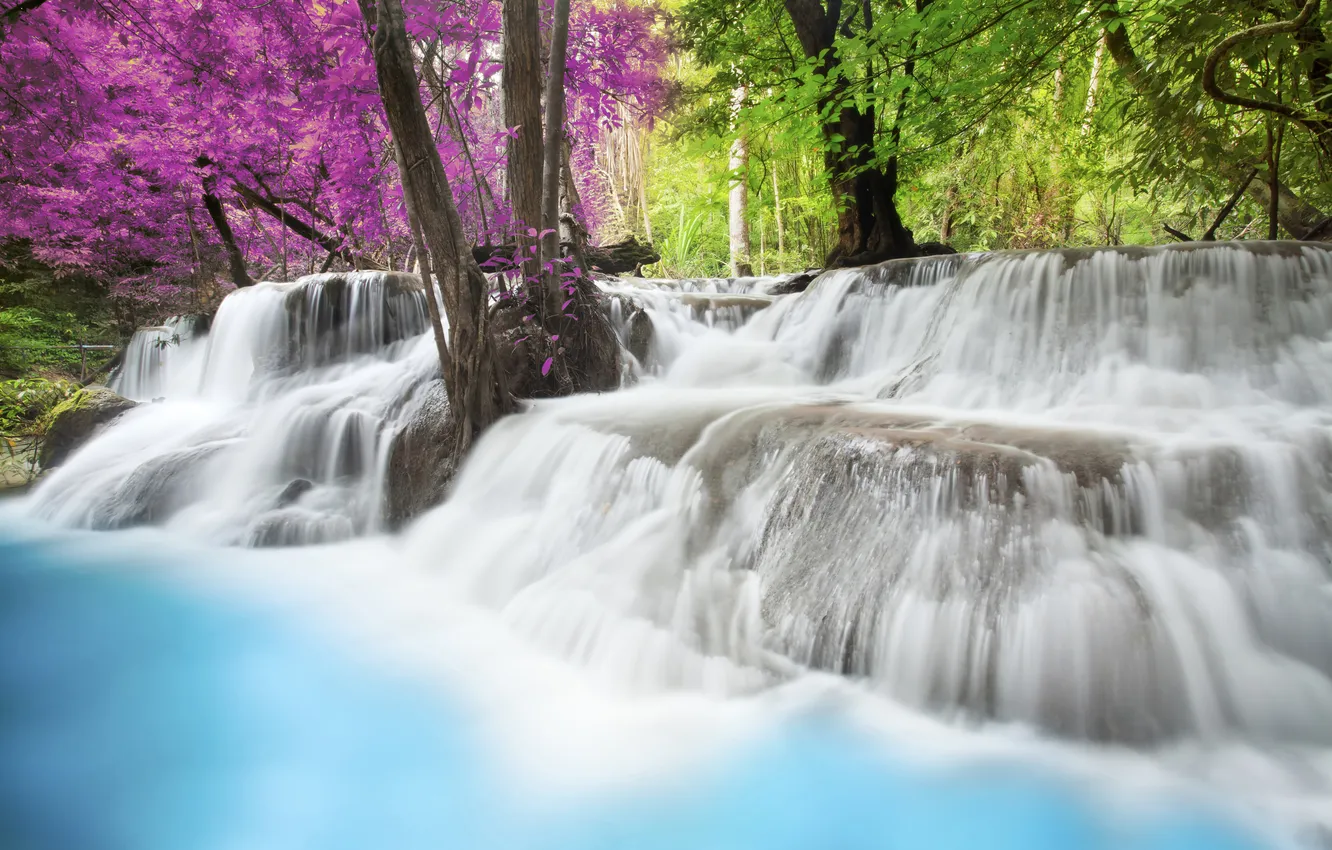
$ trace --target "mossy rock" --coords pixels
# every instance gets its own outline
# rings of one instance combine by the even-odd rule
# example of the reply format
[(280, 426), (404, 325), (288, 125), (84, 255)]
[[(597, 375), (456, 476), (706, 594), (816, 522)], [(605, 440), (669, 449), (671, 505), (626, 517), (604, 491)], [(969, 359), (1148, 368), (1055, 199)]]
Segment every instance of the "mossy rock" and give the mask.
[(40, 458), (41, 468), (46, 469), (58, 466), (100, 428), (113, 421), (138, 404), (104, 387), (87, 387), (79, 391), (53, 408), (48, 414), (43, 424), (45, 433)]

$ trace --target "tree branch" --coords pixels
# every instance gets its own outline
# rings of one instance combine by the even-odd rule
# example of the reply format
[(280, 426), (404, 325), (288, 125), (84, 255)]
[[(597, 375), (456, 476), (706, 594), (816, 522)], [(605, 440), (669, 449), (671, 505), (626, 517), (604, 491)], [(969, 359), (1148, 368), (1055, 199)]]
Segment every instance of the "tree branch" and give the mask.
[(278, 221), (293, 233), (321, 247), (330, 254), (336, 256), (354, 268), (371, 269), (379, 267), (379, 263), (356, 253), (346, 246), (343, 238), (323, 233), (311, 225), (295, 217), (270, 198), (250, 187), (237, 181), (233, 181), (233, 188), (245, 203), (257, 208)]
[(23, 0), (23, 1), (1, 11), (0, 12), (0, 17), (8, 18), (11, 22), (17, 18), (22, 13), (33, 10), (44, 4), (47, 0)]
[(1233, 49), (1244, 41), (1254, 40), (1284, 33), (1298, 33), (1312, 17), (1320, 5), (1320, 0), (1307, 0), (1297, 17), (1291, 20), (1253, 26), (1221, 41), (1208, 55), (1204, 63), (1202, 75), (1202, 86), (1205, 92), (1218, 102), (1244, 108), (1270, 112), (1300, 123), (1316, 135), (1320, 147), (1328, 147), (1325, 138), (1329, 129), (1326, 122), (1311, 117), (1290, 105), (1276, 101), (1261, 100), (1225, 91), (1218, 83), (1216, 77), (1220, 64)]
[(1200, 241), (1215, 241), (1215, 234), (1219, 227), (1233, 210), (1240, 199), (1247, 190), (1249, 185), (1259, 171), (1254, 167), (1249, 173), (1219, 212), (1212, 224), (1203, 236)]

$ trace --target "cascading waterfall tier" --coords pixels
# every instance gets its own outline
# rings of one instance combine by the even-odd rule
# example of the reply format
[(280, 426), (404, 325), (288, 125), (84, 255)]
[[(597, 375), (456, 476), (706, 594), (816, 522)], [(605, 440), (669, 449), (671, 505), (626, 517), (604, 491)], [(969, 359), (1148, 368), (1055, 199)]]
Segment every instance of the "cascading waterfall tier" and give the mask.
[(36, 514), (95, 529), (159, 523), (230, 544), (287, 545), (342, 539), (378, 528), (388, 426), (417, 385), (429, 378), (433, 361), (424, 333), (428, 327), (423, 288), (415, 276), (385, 272), (313, 275), (291, 283), (260, 283), (227, 296), (205, 336), (176, 332), (176, 328), (150, 329), (136, 334), (119, 387), (133, 398), (150, 399), (164, 391), (166, 400), (137, 409), (47, 479), (32, 501)]
[(148, 401), (183, 390), (188, 392), (191, 388), (178, 386), (176, 381), (197, 379), (187, 354), (181, 356), (182, 351), (192, 353), (198, 348), (193, 345), (196, 336), (202, 336), (207, 333), (208, 322), (206, 317), (194, 315), (169, 317), (161, 326), (142, 328), (136, 331), (126, 347), (123, 361), (109, 382), (109, 387), (124, 397), (137, 401)]
[[(626, 346), (651, 327), (632, 386), (615, 393), (549, 401), (499, 423), (476, 444), (449, 500), (396, 541), (410, 561), (434, 565), (448, 591), (497, 611), (513, 631), (625, 688), (748, 693), (819, 670), (845, 674), (895, 700), (951, 719), (1024, 723), (1061, 737), (1150, 747), (1237, 742), (1326, 760), (1332, 730), (1332, 251), (1316, 246), (1256, 243), (942, 257), (825, 274), (801, 295), (768, 295), (773, 282), (606, 283)], [(375, 530), (385, 430), (433, 365), (425, 325), (419, 292), (397, 278), (348, 276), (335, 310), (327, 279), (256, 287), (228, 297), (208, 339), (197, 398), (136, 409), (38, 487), (31, 509), (72, 524), (102, 526), (152, 521), (235, 544), (324, 540)], [(1332, 771), (1311, 767), (1317, 792), (1332, 800)]]
[[(448, 504), (415, 531), (421, 554), (482, 533), (516, 542), (449, 568), (462, 591), (504, 611), (515, 628), (609, 676), (644, 688), (750, 690), (817, 668), (854, 676), (895, 699), (943, 715), (1025, 723), (1068, 737), (1148, 746), (1187, 739), (1322, 748), (1332, 744), (1332, 551), (1332, 253), (1322, 247), (1259, 244), (950, 257), (827, 274), (803, 296), (781, 298), (733, 332), (704, 331), (657, 362), (660, 377), (614, 395), (555, 403), (502, 424), (478, 446)], [(637, 299), (655, 329), (679, 321), (677, 305)]]

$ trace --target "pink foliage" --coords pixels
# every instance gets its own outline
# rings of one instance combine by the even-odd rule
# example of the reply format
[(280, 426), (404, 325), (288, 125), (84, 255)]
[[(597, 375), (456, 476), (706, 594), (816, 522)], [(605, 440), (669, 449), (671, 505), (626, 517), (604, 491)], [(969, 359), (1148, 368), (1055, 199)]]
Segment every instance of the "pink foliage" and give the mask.
[[(238, 185), (277, 199), (285, 213), (343, 241), (357, 252), (402, 260), (408, 239), (397, 178), (360, 13), (354, 0), (314, 4), (296, 0), (214, 0), (198, 5), (180, 0), (50, 0), (0, 27), (0, 239), (30, 239), (39, 258), (54, 265), (87, 269), (117, 277), (119, 294), (153, 300), (187, 276), (218, 237), (201, 202), (205, 180), (216, 187), (249, 265), (261, 274), (285, 261), (292, 274), (324, 259), (324, 250), (302, 240), (242, 201)], [(513, 225), (504, 200), (505, 138), (500, 97), (500, 4), (495, 0), (406, 0), (409, 29), (449, 96), (422, 93), (465, 224), (479, 242), (503, 233)], [(621, 106), (648, 118), (663, 105), (661, 76), (668, 51), (658, 8), (648, 2), (575, 0), (567, 71), (568, 131), (575, 142), (575, 175), (587, 195), (600, 191), (587, 166), (602, 128), (621, 120)]]

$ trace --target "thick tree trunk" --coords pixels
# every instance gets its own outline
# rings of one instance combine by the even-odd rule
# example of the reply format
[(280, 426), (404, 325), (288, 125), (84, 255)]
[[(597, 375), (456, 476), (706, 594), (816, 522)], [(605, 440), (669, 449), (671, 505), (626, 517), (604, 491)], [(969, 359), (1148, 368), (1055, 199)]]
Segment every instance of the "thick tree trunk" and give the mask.
[[(1320, 210), (1302, 199), (1279, 180), (1273, 180), (1261, 163), (1235, 160), (1218, 149), (1215, 162), (1219, 173), (1228, 180), (1237, 184), (1244, 180), (1251, 169), (1260, 169), (1260, 178), (1249, 182), (1247, 192), (1250, 198), (1264, 209), (1272, 209), (1272, 185), (1277, 187), (1279, 224), (1294, 238), (1300, 240), (1332, 241), (1332, 221)], [(1126, 27), (1121, 24), (1112, 30), (1107, 27), (1104, 36), (1106, 46), (1120, 71), (1137, 92), (1151, 103), (1176, 116), (1182, 116), (1181, 132), (1195, 137), (1201, 135), (1202, 128), (1188, 121), (1193, 111), (1171, 103), (1172, 96), (1153, 76), (1134, 49)], [(1121, 18), (1116, 0), (1105, 0), (1100, 12), (1105, 21)]]
[(515, 241), (522, 257), (529, 258), (522, 266), (524, 277), (530, 281), (538, 279), (539, 262), (527, 249), (538, 241), (528, 236), (527, 229), (540, 229), (542, 209), (542, 125), (540, 101), (542, 84), (540, 30), (540, 9), (538, 0), (503, 0), (503, 74), (504, 120), (511, 133), (507, 141), (507, 180), (515, 224)]
[[(836, 108), (835, 119), (824, 123), (822, 130), (825, 146), (825, 167), (829, 176), (834, 203), (838, 210), (838, 241), (827, 259), (828, 266), (865, 264), (895, 258), (919, 255), (912, 236), (902, 223), (894, 202), (897, 185), (896, 167), (886, 173), (871, 165), (876, 138), (874, 111), (863, 112), (849, 103), (845, 94), (846, 80), (843, 75), (819, 104), (823, 112)], [(835, 40), (842, 13), (840, 0), (828, 0), (827, 12), (818, 0), (783, 0), (806, 58), (819, 60), (819, 71), (828, 79), (840, 63)]]
[(456, 454), (463, 454), (479, 431), (512, 409), (512, 400), (498, 371), (498, 361), (487, 328), (487, 281), (472, 256), (422, 103), (400, 0), (359, 0), (371, 35), (379, 88), (393, 139), (401, 154), (401, 175), (407, 201), (413, 206), (433, 268), (439, 282), (450, 327), (450, 362), (445, 364), (448, 395), (459, 428)]
[[(729, 192), (729, 246), (730, 270), (732, 277), (746, 277), (752, 275), (750, 234), (748, 219), (748, 183), (746, 174), (748, 167), (748, 149), (747, 142), (742, 132), (738, 130), (730, 149), (729, 169), (731, 173)], [(742, 85), (734, 90), (732, 107), (733, 123), (745, 97), (745, 89)]]
[(211, 176), (203, 180), (203, 203), (221, 239), (228, 258), (229, 271), (232, 282), (239, 288), (253, 285), (254, 281), (247, 271), (243, 255), (238, 245), (225, 213), (225, 209), (220, 199), (215, 193), (216, 178)]

